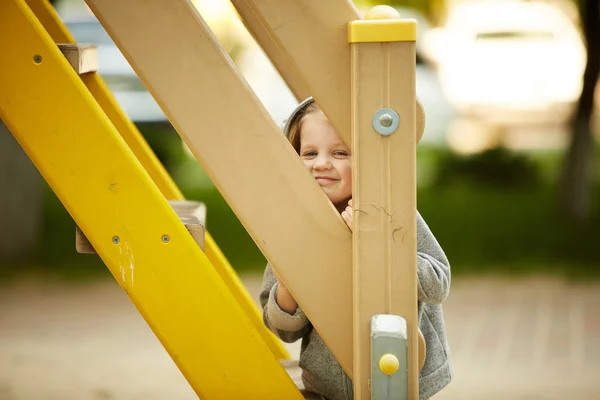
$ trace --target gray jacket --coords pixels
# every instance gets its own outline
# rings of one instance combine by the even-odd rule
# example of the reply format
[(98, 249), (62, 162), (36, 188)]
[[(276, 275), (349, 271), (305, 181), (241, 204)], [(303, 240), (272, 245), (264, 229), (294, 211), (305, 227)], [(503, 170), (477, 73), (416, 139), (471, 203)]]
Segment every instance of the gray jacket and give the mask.
[[(449, 359), (449, 348), (445, 330), (442, 303), (448, 295), (450, 287), (450, 266), (445, 254), (422, 217), (417, 212), (417, 258), (418, 280), (418, 317), (419, 327), (426, 342), (426, 358), (424, 366), (419, 375), (419, 385), (420, 399), (428, 399), (448, 384), (452, 378), (452, 371)], [(308, 319), (300, 308), (292, 315), (281, 310), (276, 301), (278, 286), (271, 266), (267, 265), (264, 275), (260, 299), (263, 310), (263, 318), (266, 326), (282, 340), (290, 343), (302, 338), (301, 351), (299, 364), (302, 369), (302, 381), (307, 390), (321, 395), (330, 400), (353, 400), (352, 382), (336, 360)]]

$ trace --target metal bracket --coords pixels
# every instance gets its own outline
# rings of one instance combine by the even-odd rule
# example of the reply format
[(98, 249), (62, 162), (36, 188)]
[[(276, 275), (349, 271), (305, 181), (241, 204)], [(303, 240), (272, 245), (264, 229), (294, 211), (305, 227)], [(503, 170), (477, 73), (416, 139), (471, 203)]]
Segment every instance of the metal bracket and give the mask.
[(371, 378), (370, 383), (372, 400), (408, 400), (408, 336), (406, 320), (400, 316), (385, 314), (379, 314), (371, 317)]
[(388, 108), (381, 108), (374, 113), (372, 120), (372, 125), (376, 132), (382, 135), (386, 136), (390, 135), (396, 131), (399, 125), (400, 119), (399, 115), (392, 109)]

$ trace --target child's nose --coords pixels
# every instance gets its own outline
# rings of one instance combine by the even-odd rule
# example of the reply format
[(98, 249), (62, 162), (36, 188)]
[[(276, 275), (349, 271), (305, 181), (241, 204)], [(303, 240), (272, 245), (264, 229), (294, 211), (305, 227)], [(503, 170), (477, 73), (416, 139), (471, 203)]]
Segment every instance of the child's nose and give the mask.
[(323, 169), (330, 169), (332, 165), (328, 157), (318, 157), (315, 161), (314, 168), (322, 170)]

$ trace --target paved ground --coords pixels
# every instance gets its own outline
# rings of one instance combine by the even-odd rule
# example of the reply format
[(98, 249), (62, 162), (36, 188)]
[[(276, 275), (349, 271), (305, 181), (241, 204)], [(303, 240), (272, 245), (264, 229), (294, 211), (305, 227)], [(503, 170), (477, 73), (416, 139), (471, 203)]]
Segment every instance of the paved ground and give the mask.
[[(114, 280), (83, 284), (43, 283), (24, 281), (12, 286), (0, 286), (0, 400), (112, 400), (190, 400), (196, 397), (173, 363)], [(456, 279), (445, 308), (456, 378), (435, 400), (504, 399), (600, 399), (600, 283), (571, 285), (554, 279), (511, 280), (486, 278), (482, 279)], [(253, 295), (257, 295), (261, 277), (247, 276), (242, 278)], [(297, 345), (289, 347), (294, 354), (299, 350)]]

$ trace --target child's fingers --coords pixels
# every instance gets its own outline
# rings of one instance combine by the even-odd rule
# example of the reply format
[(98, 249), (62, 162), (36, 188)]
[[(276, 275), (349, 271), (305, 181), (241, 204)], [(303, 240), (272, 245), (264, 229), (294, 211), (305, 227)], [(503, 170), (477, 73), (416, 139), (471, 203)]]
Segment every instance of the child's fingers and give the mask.
[(348, 203), (349, 206), (352, 207), (352, 199), (350, 199)]
[(348, 206), (349, 207), (346, 207), (345, 211), (344, 211), (347, 215), (349, 223), (352, 224), (353, 218), (353, 211), (352, 207)]
[(344, 210), (341, 214), (341, 215), (343, 219), (346, 223), (348, 227), (352, 230), (352, 220), (351, 213), (350, 213), (346, 210)]

